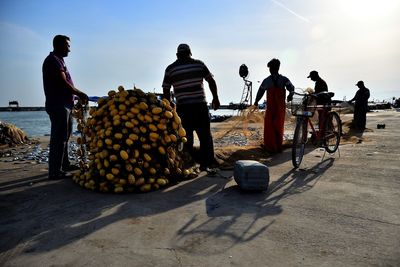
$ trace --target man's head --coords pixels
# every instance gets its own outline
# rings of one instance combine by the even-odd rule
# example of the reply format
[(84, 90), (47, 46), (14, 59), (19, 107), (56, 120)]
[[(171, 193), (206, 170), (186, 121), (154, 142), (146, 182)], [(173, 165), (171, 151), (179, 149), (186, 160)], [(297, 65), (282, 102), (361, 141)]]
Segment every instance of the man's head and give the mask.
[(309, 78), (314, 81), (316, 81), (319, 77), (319, 75), (317, 71), (313, 70), (313, 72), (312, 70), (307, 78)]
[(177, 53), (176, 54), (178, 58), (189, 58), (192, 54), (191, 55), (191, 50), (189, 46), (189, 45), (183, 43), (179, 45), (177, 49)]
[(364, 82), (362, 81), (358, 81), (356, 85), (357, 86), (360, 88), (363, 88), (364, 86)]
[(68, 36), (62, 35), (56, 35), (53, 39), (53, 46), (54, 52), (58, 55), (62, 57), (67, 57), (69, 52), (70, 52), (70, 39)]
[(272, 60), (268, 62), (267, 66), (270, 70), (270, 73), (273, 74), (277, 74), (279, 70), (280, 66), (280, 61), (277, 59), (276, 58), (272, 59)]

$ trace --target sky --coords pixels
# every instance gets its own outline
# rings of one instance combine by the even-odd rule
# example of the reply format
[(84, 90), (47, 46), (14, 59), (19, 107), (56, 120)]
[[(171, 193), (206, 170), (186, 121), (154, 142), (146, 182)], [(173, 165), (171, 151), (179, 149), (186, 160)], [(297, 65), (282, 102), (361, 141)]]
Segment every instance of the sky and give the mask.
[[(280, 73), (289, 78), (296, 88), (314, 87), (314, 83), (307, 77), (311, 70), (317, 70), (337, 99), (351, 99), (358, 88), (354, 84), (362, 79), (371, 92), (371, 100), (389, 100), (400, 97), (400, 1), (396, 0), (278, 0), (250, 0), (246, 1), (228, 0), (125, 0), (84, 0), (55, 1), (43, 0), (0, 0), (0, 106), (8, 106), (8, 101), (16, 100), (23, 106), (44, 106), (44, 99), (41, 68), (44, 59), (52, 50), (52, 39), (57, 33), (71, 37), (71, 52), (65, 60), (77, 88), (92, 96), (102, 96), (121, 85), (128, 89), (135, 86), (147, 92), (162, 92), (161, 86), (166, 66), (176, 60), (176, 48), (181, 43), (189, 43), (194, 58), (202, 60), (212, 72), (217, 83), (219, 96), (221, 104), (238, 103), (241, 99), (244, 83), (239, 74), (240, 64), (246, 64), (249, 70), (249, 78), (253, 83), (253, 100), (261, 81), (269, 75), (267, 64), (273, 57), (281, 60)], [(212, 98), (206, 82), (207, 101), (211, 102)]]

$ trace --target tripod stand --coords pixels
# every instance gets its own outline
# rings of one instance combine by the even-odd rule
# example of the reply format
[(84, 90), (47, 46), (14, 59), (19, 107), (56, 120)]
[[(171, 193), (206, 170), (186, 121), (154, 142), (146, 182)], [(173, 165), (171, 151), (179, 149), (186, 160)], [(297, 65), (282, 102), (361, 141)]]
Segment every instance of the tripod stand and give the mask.
[(239, 103), (239, 108), (238, 106), (239, 111), (243, 110), (244, 109), (252, 104), (252, 82), (246, 79), (248, 76), (248, 69), (246, 65), (244, 64), (242, 64), (239, 69), (239, 75), (243, 78), (244, 82), (244, 86), (240, 102)]

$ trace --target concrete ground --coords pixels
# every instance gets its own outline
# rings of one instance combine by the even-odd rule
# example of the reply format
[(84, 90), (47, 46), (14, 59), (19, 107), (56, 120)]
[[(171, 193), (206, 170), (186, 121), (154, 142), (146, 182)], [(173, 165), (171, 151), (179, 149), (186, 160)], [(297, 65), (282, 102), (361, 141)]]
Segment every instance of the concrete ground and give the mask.
[[(292, 169), (290, 149), (272, 158), (270, 164), (270, 184), (268, 192), (258, 193), (242, 192), (232, 178), (232, 171), (222, 171), (217, 177), (202, 176), (159, 191), (145, 194), (129, 194), (119, 195), (95, 193), (81, 188), (69, 180), (55, 181), (46, 181), (46, 172), (42, 165), (21, 164), (16, 166), (0, 163), (0, 266), (219, 266), (400, 266), (400, 112), (384, 111), (368, 114), (367, 125), (372, 131), (364, 132), (357, 143), (343, 144), (335, 155), (326, 155), (318, 149), (309, 149), (300, 168), (296, 170)], [(376, 129), (376, 123), (386, 123), (386, 129)]]

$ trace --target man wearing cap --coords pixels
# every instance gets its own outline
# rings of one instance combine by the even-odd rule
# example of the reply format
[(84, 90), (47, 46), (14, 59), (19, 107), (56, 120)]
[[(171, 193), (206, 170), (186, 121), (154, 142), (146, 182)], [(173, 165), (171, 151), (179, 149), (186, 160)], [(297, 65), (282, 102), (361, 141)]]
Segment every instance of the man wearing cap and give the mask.
[(214, 160), (214, 149), (210, 126), (210, 117), (204, 89), (203, 80), (207, 81), (213, 97), (211, 105), (215, 111), (220, 107), (217, 91), (217, 86), (212, 74), (207, 67), (202, 61), (192, 58), (191, 50), (188, 44), (180, 44), (177, 49), (177, 60), (171, 64), (166, 68), (162, 86), (163, 88), (163, 97), (171, 101), (171, 96), (170, 89), (173, 85), (173, 91), (176, 101), (176, 109), (178, 114), (181, 118), (183, 126), (187, 134), (187, 143), (185, 144), (189, 152), (193, 155), (193, 131), (196, 131), (200, 144), (200, 150), (199, 161), (201, 170), (206, 170), (211, 167)]
[(326, 82), (320, 77), (317, 71), (313, 70), (313, 72), (312, 70), (307, 78), (309, 78), (313, 81), (315, 82), (314, 91), (315, 93), (319, 93), (324, 91), (328, 91), (328, 87)]
[(259, 88), (256, 97), (254, 105), (257, 107), (259, 101), (263, 96), (266, 90), (267, 92), (267, 102), (264, 120), (264, 144), (265, 148), (268, 152), (275, 153), (282, 152), (283, 146), (284, 123), (286, 111), (285, 98), (287, 89), (290, 93), (287, 100), (291, 101), (294, 91), (294, 87), (288, 78), (279, 74), (280, 62), (278, 59), (274, 58), (267, 64), (271, 75), (264, 79)]
[[(315, 82), (314, 91), (315, 95), (316, 94), (323, 92), (328, 92), (328, 88), (327, 84), (319, 75), (317, 71), (313, 70), (313, 72), (312, 70), (307, 78), (311, 78), (310, 79)], [(318, 109), (319, 132), (320, 136), (324, 134), (325, 126), (325, 119), (327, 116), (328, 111), (325, 109)], [(319, 105), (330, 104), (330, 100), (328, 103), (326, 99), (321, 98), (317, 98), (317, 103), (315, 104)]]
[(351, 104), (354, 100), (355, 102), (354, 108), (353, 123), (353, 127), (358, 130), (364, 130), (366, 125), (366, 114), (368, 110), (368, 100), (370, 96), (370, 92), (368, 88), (366, 88), (363, 81), (358, 81), (356, 85), (359, 89), (357, 91), (355, 95), (349, 102)]

